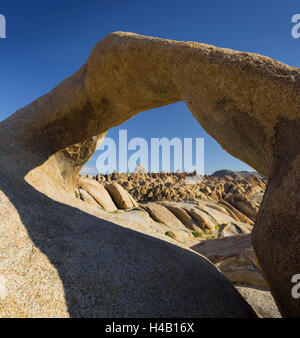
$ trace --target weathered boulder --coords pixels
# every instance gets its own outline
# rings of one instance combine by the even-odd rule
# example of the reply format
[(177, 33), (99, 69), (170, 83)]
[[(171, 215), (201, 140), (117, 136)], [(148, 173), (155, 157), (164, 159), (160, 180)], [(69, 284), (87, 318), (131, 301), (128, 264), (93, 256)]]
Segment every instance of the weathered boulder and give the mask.
[(223, 225), (221, 225), (220, 230), (220, 238), (225, 237), (235, 236), (238, 235), (247, 234), (251, 232), (253, 227), (244, 223), (238, 222), (230, 222), (230, 223)]
[(134, 199), (122, 186), (117, 183), (113, 182), (113, 183), (106, 185), (106, 189), (107, 189), (110, 195), (117, 206), (120, 209), (126, 210), (134, 207), (138, 207), (137, 203)]
[(208, 214), (202, 211), (197, 208), (192, 208), (188, 210), (189, 214), (194, 218), (203, 230), (205, 230), (214, 231), (216, 223), (215, 222)]
[(103, 184), (91, 179), (83, 178), (79, 178), (77, 181), (77, 185), (80, 189), (81, 188), (87, 192), (103, 209), (109, 211), (113, 211), (117, 210), (117, 208), (109, 194), (105, 188)]
[(84, 190), (79, 188), (79, 198), (83, 201), (91, 205), (96, 207), (100, 207), (100, 206), (96, 201), (88, 192)]
[(229, 203), (253, 221), (255, 218), (258, 211), (258, 207), (255, 204), (255, 203), (245, 197), (239, 194), (235, 195), (231, 195), (226, 198), (225, 201)]
[(207, 201), (199, 203), (200, 208), (202, 206), (200, 205), (205, 205), (211, 209), (214, 209), (221, 213), (226, 215), (226, 216), (230, 215), (230, 214), (226, 208), (217, 203), (213, 203), (209, 201)]
[(150, 215), (155, 221), (168, 225), (172, 225), (176, 227), (183, 227), (183, 225), (177, 217), (172, 214), (167, 208), (162, 205), (155, 203), (148, 203), (141, 206), (150, 214)]
[(251, 220), (246, 216), (242, 213), (236, 209), (230, 204), (227, 202), (223, 200), (221, 201), (218, 202), (218, 203), (225, 207), (229, 215), (235, 219), (241, 222), (247, 223), (252, 225), (254, 224), (252, 220)]
[(166, 224), (159, 222), (155, 221), (146, 210), (141, 207), (137, 207), (129, 210), (124, 213), (121, 218), (116, 216), (117, 219), (113, 220), (123, 226), (127, 226), (131, 229), (136, 230), (148, 235), (156, 237), (161, 239), (170, 241), (178, 245), (183, 245), (188, 248), (192, 242), (195, 242), (195, 238), (185, 227), (172, 224)]
[(216, 209), (217, 207), (218, 209), (218, 205), (216, 204), (216, 208), (213, 207), (211, 205), (207, 205), (199, 206), (199, 208), (207, 214), (214, 220), (215, 224), (225, 224), (230, 222), (234, 220), (233, 219), (231, 216), (229, 216), (227, 212), (224, 213), (223, 211)]
[(250, 235), (246, 235), (242, 236), (237, 236), (211, 240), (202, 242), (192, 247), (192, 249), (200, 253), (212, 261), (229, 280), (234, 283), (245, 284), (266, 288), (267, 286), (265, 281), (258, 267), (257, 261), (253, 249)]
[(252, 307), (258, 316), (262, 318), (282, 318), (279, 312), (273, 297), (269, 291), (264, 289), (251, 286), (243, 285), (235, 285), (236, 288)]
[(180, 206), (165, 202), (161, 204), (164, 206), (176, 216), (188, 229), (193, 230), (197, 230), (197, 224), (193, 219), (188, 213), (188, 212), (181, 207)]
[(253, 227), (249, 224), (237, 221), (229, 215), (227, 209), (221, 206), (217, 202), (214, 203), (210, 201), (178, 202), (163, 201), (158, 203), (164, 206), (176, 216), (186, 227), (192, 231), (200, 232), (203, 236), (202, 230), (204, 230), (204, 235), (208, 229), (214, 236), (223, 237), (233, 236), (250, 233)]
[(246, 260), (242, 259), (239, 257), (232, 257), (215, 264), (229, 280), (233, 283), (249, 284), (250, 285), (267, 288), (267, 286), (265, 281), (261, 273)]

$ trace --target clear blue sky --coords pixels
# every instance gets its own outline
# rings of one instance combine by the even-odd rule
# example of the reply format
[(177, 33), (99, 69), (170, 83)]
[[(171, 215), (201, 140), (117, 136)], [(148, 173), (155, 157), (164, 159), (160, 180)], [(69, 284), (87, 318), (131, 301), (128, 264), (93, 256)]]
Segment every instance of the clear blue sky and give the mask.
[[(196, 41), (239, 50), (259, 53), (276, 59), (293, 66), (300, 67), (300, 39), (293, 39), (291, 35), (291, 16), (300, 12), (300, 1), (274, 1), (266, 0), (238, 1), (232, 0), (220, 1), (182, 0), (87, 0), (51, 0), (2, 0), (0, 6), (0, 14), (5, 14), (7, 21), (7, 39), (0, 39), (0, 120), (4, 119), (18, 109), (26, 105), (36, 98), (46, 93), (61, 81), (75, 72), (86, 60), (95, 43), (112, 31), (127, 31), (170, 39)], [(216, 170), (224, 168), (236, 170), (252, 170), (248, 166), (226, 153), (199, 125), (182, 102), (140, 114), (119, 127), (128, 130), (129, 137), (143, 137), (147, 139), (151, 137), (205, 137), (205, 172), (209, 174)], [(109, 137), (117, 137), (118, 127), (108, 132)], [(96, 156), (86, 165), (93, 170)]]

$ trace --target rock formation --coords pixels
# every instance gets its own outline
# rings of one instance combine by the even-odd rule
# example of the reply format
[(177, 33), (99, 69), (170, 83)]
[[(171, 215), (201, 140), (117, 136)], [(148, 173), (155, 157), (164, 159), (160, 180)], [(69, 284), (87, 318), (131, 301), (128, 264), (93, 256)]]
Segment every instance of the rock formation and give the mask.
[(130, 209), (134, 207), (137, 207), (138, 205), (132, 196), (121, 186), (118, 183), (114, 182), (115, 183), (108, 184), (106, 187), (112, 198), (119, 209), (124, 209), (122, 210)]
[(252, 307), (256, 313), (259, 317), (268, 318), (282, 318), (275, 303), (274, 300), (269, 292), (265, 290), (259, 288), (251, 287), (244, 285), (235, 285), (236, 288), (243, 296)]
[[(86, 179), (82, 177), (80, 177), (77, 181), (77, 185), (79, 189), (84, 190), (88, 193), (90, 197), (91, 197), (97, 202), (99, 206), (106, 210), (110, 211), (114, 211), (118, 209), (117, 208), (111, 196), (108, 192), (103, 185), (90, 179)], [(82, 197), (82, 194), (80, 194), (80, 197)]]
[(267, 286), (259, 270), (258, 262), (252, 246), (250, 234), (239, 237), (229, 237), (208, 241), (202, 241), (201, 243), (194, 245), (192, 249), (202, 254), (215, 264), (223, 273), (228, 279), (234, 283), (249, 284), (259, 287), (266, 288)]
[(230, 176), (234, 178), (239, 179), (247, 178), (250, 176), (254, 176), (258, 177), (262, 179), (266, 179), (260, 173), (253, 171), (252, 172), (246, 171), (235, 171), (224, 169), (216, 171), (210, 176), (214, 177), (223, 178), (226, 176)]
[(194, 183), (193, 173), (135, 173), (131, 174), (125, 173), (114, 173), (109, 175), (103, 175), (99, 174), (95, 177), (97, 181), (106, 185), (112, 182), (118, 183), (130, 193), (138, 202), (159, 201), (169, 200), (178, 201), (198, 199), (203, 200), (213, 200), (223, 204), (224, 208), (230, 208), (235, 219), (252, 224), (258, 210), (260, 200), (265, 190), (265, 182), (256, 176), (252, 176), (245, 179), (234, 179), (230, 177), (220, 179), (208, 176), (205, 176), (200, 183)]
[[(90, 204), (107, 211), (119, 212), (134, 209), (144, 210), (141, 216), (150, 217), (155, 221), (169, 227), (165, 232), (172, 232), (174, 238), (178, 239), (189, 240), (189, 235), (193, 234), (203, 239), (220, 237), (234, 236), (251, 232), (253, 227), (253, 221), (224, 200), (216, 201), (210, 198), (212, 191), (220, 185), (220, 181), (215, 179), (211, 180), (207, 178), (199, 184), (187, 185), (182, 186), (181, 178), (185, 183), (186, 173), (157, 173), (145, 175), (113, 172), (115, 173), (108, 175), (98, 174), (94, 179), (88, 176), (80, 175), (76, 185), (79, 189), (75, 191), (76, 197)], [(248, 194), (240, 195), (239, 191), (245, 186), (238, 181), (230, 180), (233, 192), (224, 196), (233, 200), (242, 198), (246, 205), (251, 204), (258, 208), (259, 202), (255, 203), (245, 197), (254, 197)], [(165, 193), (170, 189), (175, 189), (179, 186), (184, 196), (188, 196), (191, 191), (212, 187), (208, 196), (202, 194), (194, 194), (194, 198), (178, 201), (177, 195)], [(256, 192), (256, 178), (253, 185), (249, 185), (248, 180), (242, 180), (246, 185), (247, 189)], [(159, 187), (164, 187), (163, 191), (158, 189), (156, 193), (149, 198), (148, 190), (152, 191)], [(139, 191), (139, 205), (130, 194)], [(265, 188), (262, 181), (258, 191)], [(226, 180), (222, 179), (222, 184), (226, 185)], [(152, 203), (151, 198), (159, 201)], [(122, 186), (129, 189), (128, 193)]]
[[(0, 315), (37, 316), (118, 316), (240, 316), (253, 315), (248, 306), (211, 264), (196, 254), (115, 226), (92, 215), (91, 206), (83, 211), (79, 200), (74, 198), (75, 181), (82, 167), (94, 152), (109, 128), (119, 125), (140, 112), (178, 101), (184, 101), (202, 127), (230, 153), (248, 164), (268, 178), (268, 186), (258, 218), (254, 234), (254, 244), (260, 265), (283, 316), (300, 316), (300, 302), (291, 297), (291, 277), (299, 271), (300, 242), (299, 237), (299, 161), (300, 70), (259, 55), (219, 48), (195, 42), (180, 42), (118, 32), (107, 36), (95, 46), (86, 64), (50, 92), (14, 114), (0, 124), (1, 222), (2, 227), (0, 235), (2, 288), (8, 292), (2, 295)], [(216, 200), (220, 192), (216, 191), (213, 195)]]

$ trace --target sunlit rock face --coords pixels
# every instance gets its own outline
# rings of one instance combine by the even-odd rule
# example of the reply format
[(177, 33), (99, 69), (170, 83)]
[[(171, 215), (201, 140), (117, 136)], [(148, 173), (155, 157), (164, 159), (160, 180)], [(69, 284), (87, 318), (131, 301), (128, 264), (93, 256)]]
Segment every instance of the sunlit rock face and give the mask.
[[(283, 315), (300, 316), (300, 303), (290, 295), (292, 275), (299, 273), (299, 153), (300, 71), (264, 56), (218, 48), (200, 43), (171, 41), (128, 33), (117, 32), (107, 36), (95, 46), (86, 64), (50, 92), (14, 114), (0, 124), (1, 219), (0, 256), (5, 258), (0, 267), (6, 275), (4, 284), (8, 286), (1, 310), (5, 315), (32, 316), (56, 316), (167, 315), (193, 316), (252, 315), (246, 304), (212, 266), (197, 255), (133, 233), (109, 226), (99, 218), (78, 210), (82, 207), (74, 197), (75, 181), (82, 167), (94, 152), (109, 128), (119, 125), (140, 112), (178, 101), (184, 101), (203, 128), (231, 154), (250, 165), (268, 178), (268, 186), (254, 233), (254, 245), (262, 270)], [(167, 290), (160, 306), (153, 294), (158, 295), (158, 290)], [(114, 269), (122, 252), (122, 270)], [(174, 261), (163, 261), (160, 257), (166, 257), (165, 249)], [(155, 255), (146, 255), (146, 248), (152, 247)], [(130, 274), (134, 275), (133, 284), (125, 282)], [(178, 289), (170, 276), (176, 272)], [(207, 285), (214, 285), (212, 294), (208, 292)], [(204, 270), (209, 282), (201, 277)], [(177, 264), (187, 267), (179, 271)], [(198, 270), (199, 275), (190, 272)], [(197, 283), (197, 290), (191, 291)]]

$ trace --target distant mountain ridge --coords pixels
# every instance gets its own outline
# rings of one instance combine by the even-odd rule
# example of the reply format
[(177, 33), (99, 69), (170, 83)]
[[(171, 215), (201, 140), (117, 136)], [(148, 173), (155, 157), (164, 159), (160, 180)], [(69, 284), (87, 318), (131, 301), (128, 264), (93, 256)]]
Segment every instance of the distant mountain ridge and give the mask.
[(234, 178), (235, 179), (244, 179), (250, 176), (256, 176), (260, 178), (265, 180), (265, 177), (261, 174), (259, 172), (253, 171), (234, 171), (226, 169), (224, 169), (216, 171), (210, 176), (214, 177), (223, 178), (226, 176), (230, 176)]

